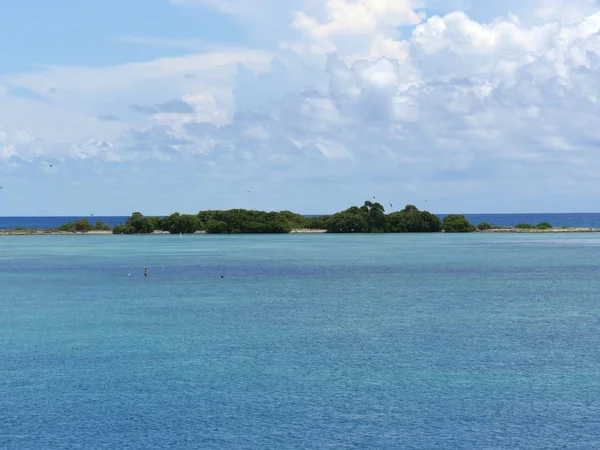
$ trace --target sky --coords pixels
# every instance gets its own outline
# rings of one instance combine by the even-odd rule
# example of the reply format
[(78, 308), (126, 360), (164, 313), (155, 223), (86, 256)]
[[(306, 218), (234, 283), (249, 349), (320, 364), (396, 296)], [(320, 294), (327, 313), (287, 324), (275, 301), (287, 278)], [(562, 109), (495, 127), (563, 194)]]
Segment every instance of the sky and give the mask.
[(375, 198), (398, 209), (409, 203), (439, 213), (600, 212), (600, 3), (595, 0), (511, 0), (488, 2), (473, 0), (107, 0), (101, 2), (22, 0), (4, 4), (0, 21), (0, 216), (128, 215), (137, 210), (145, 214), (195, 213), (200, 210), (240, 208), (326, 214)]

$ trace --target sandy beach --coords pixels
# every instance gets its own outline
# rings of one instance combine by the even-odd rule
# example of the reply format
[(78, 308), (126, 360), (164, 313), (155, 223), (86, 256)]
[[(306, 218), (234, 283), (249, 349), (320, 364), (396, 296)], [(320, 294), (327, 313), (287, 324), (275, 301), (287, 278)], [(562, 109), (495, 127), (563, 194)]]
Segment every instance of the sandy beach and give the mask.
[(321, 229), (309, 229), (301, 228), (299, 229), (292, 229), (290, 233), (296, 234), (300, 233), (307, 234), (316, 234), (327, 233), (327, 230)]
[(600, 232), (600, 229), (596, 228), (561, 228), (539, 229), (531, 228), (533, 229), (510, 228), (501, 228), (486, 230), (482, 230), (477, 232), (486, 233), (581, 233)]
[(97, 230), (86, 232), (70, 232), (50, 230), (39, 229), (35, 230), (36, 229), (30, 230), (9, 229), (5, 230), (0, 230), (0, 235), (25, 235), (29, 236), (34, 235), (103, 235), (112, 234), (112, 231), (109, 230), (105, 231), (95, 231)]

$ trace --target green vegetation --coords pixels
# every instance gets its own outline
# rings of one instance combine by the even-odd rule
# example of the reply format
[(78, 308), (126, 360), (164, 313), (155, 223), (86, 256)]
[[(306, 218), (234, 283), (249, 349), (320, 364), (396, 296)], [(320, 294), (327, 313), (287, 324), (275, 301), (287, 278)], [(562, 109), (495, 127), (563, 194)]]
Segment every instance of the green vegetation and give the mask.
[(520, 229), (533, 229), (534, 227), (534, 225), (525, 223), (522, 223), (515, 225), (515, 228)]
[[(551, 229), (553, 228), (551, 224), (547, 222), (543, 222), (536, 225), (529, 224), (525, 223), (517, 224), (514, 228), (521, 229), (533, 229), (544, 230)], [(565, 228), (567, 227), (562, 227)]]
[(419, 211), (414, 205), (408, 205), (401, 211), (388, 214), (380, 203), (367, 201), (361, 206), (354, 206), (332, 215), (310, 218), (290, 211), (272, 212), (238, 209), (201, 211), (196, 215), (174, 213), (164, 218), (146, 217), (136, 211), (127, 220), (125, 224), (114, 228), (113, 234), (148, 234), (157, 231), (188, 234), (198, 232), (205, 232), (211, 234), (234, 234), (271, 233), (275, 234), (288, 233), (294, 229), (304, 229), (323, 230), (333, 233), (373, 233), (438, 232), (442, 230), (442, 222), (438, 217), (426, 211)]
[(110, 227), (98, 219), (93, 226), (87, 219), (82, 219), (73, 222), (69, 222), (62, 225), (57, 228), (56, 231), (67, 232), (79, 232), (102, 231), (109, 231)]
[(194, 215), (174, 213), (169, 216), (162, 219), (160, 223), (160, 230), (176, 234), (182, 233), (193, 233), (199, 230), (201, 225), (198, 216)]
[[(415, 205), (408, 205), (400, 211), (386, 214), (383, 206), (376, 202), (367, 201), (361, 206), (354, 206), (334, 214), (315, 217), (307, 217), (290, 211), (270, 212), (240, 209), (201, 211), (197, 214), (186, 214), (174, 213), (165, 217), (144, 216), (141, 212), (135, 212), (126, 220), (125, 224), (116, 226), (112, 230), (113, 234), (150, 234), (156, 232), (191, 234), (198, 232), (213, 234), (278, 234), (289, 233), (295, 229), (314, 230), (332, 233), (432, 233), (444, 231), (450, 233), (463, 233), (501, 229), (509, 230), (514, 227), (496, 227), (487, 222), (483, 222), (474, 227), (464, 215), (452, 214), (445, 216), (443, 220), (427, 211), (420, 211)], [(84, 233), (94, 231), (111, 231), (110, 227), (98, 219), (93, 225), (86, 218), (66, 223), (54, 229), (38, 229), (16, 228), (10, 230), (0, 231), (1, 234), (49, 234), (56, 232)], [(547, 221), (535, 225), (523, 223), (515, 226), (516, 230), (548, 230), (554, 228)]]
[(475, 227), (468, 221), (464, 215), (455, 214), (451, 214), (443, 218), (442, 227), (445, 232), (454, 233), (460, 233), (471, 232), (475, 231)]
[(198, 215), (200, 226), (199, 230), (203, 230), (208, 233), (217, 234), (236, 234), (289, 233), (298, 219), (293, 214), (288, 211), (280, 212), (268, 212), (239, 209), (223, 211), (212, 210), (206, 211), (201, 211)]
[(442, 229), (442, 221), (436, 216), (426, 211), (419, 211), (414, 205), (407, 205), (403, 210), (389, 214), (388, 217), (388, 231), (396, 233), (411, 232), (411, 233), (424, 232), (440, 232)]
[(339, 212), (323, 220), (324, 229), (333, 233), (379, 233), (387, 231), (387, 219), (384, 208), (381, 204), (374, 202), (366, 201), (362, 207), (354, 206), (341, 212)]
[(145, 217), (141, 212), (134, 212), (131, 217), (129, 217), (124, 225), (120, 225), (113, 228), (113, 234), (148, 234), (152, 233), (156, 230), (161, 230), (162, 219), (158, 217)]

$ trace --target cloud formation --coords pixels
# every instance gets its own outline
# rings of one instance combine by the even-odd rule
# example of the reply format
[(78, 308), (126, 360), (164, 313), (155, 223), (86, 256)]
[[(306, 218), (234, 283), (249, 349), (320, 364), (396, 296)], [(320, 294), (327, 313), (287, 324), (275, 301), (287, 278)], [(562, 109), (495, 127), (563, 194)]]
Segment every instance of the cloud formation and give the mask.
[[(439, 15), (429, 15), (429, 4), (415, 0), (299, 0), (286, 3), (262, 0), (264, 10), (273, 12), (272, 21), (286, 21), (290, 25), (282, 36), (272, 36), (277, 45), (263, 50), (224, 51), (96, 69), (82, 67), (42, 67), (34, 72), (0, 76), (0, 84), (16, 86), (33, 94), (25, 97), (7, 89), (0, 90), (0, 160), (21, 164), (45, 157), (111, 163), (183, 164), (215, 177), (218, 174), (256, 187), (262, 184), (264, 207), (293, 207), (292, 202), (306, 212), (324, 212), (360, 200), (370, 191), (388, 192), (391, 197), (438, 199), (437, 210), (460, 208), (472, 211), (529, 208), (542, 197), (557, 194), (554, 198), (590, 188), (600, 180), (595, 167), (599, 161), (600, 11), (595, 0), (506, 2), (507, 9), (486, 21), (473, 19), (483, 11), (456, 10)], [(169, 0), (176, 7), (215, 7), (226, 14), (243, 17), (249, 3), (235, 0)], [(316, 195), (325, 188), (329, 192), (330, 203), (320, 205), (313, 197), (304, 204), (295, 197), (303, 189)], [(234, 188), (224, 188), (218, 195), (225, 199), (237, 195)], [(591, 207), (590, 199), (579, 196), (579, 209)], [(35, 96), (46, 98), (52, 89), (51, 102), (39, 102)], [(315, 204), (315, 210), (307, 211), (306, 203)]]
[(146, 106), (132, 105), (131, 107), (134, 111), (146, 114), (168, 113), (179, 114), (191, 114), (195, 112), (195, 109), (193, 105), (183, 100), (178, 99), (174, 99), (169, 101), (151, 106), (150, 107)]

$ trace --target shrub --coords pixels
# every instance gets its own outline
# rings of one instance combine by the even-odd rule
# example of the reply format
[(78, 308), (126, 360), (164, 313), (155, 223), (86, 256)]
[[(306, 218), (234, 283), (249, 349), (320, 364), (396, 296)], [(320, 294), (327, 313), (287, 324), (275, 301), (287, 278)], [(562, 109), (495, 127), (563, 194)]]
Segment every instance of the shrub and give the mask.
[(475, 227), (468, 221), (464, 215), (455, 214), (451, 214), (443, 218), (442, 224), (444, 232), (457, 233), (471, 232), (475, 231)]
[(534, 226), (530, 224), (524, 223), (519, 224), (515, 225), (515, 228), (520, 229), (530, 229), (534, 228)]
[(96, 220), (95, 224), (94, 225), (94, 230), (99, 231), (109, 231), (111, 230), (110, 226), (100, 220)]
[(58, 231), (69, 232), (85, 232), (92, 231), (93, 227), (86, 218), (72, 222), (69, 222), (62, 225), (57, 228)]
[(490, 223), (486, 222), (480, 222), (482, 223), (478, 224), (476, 228), (481, 231), (490, 230), (492, 227)]
[(131, 217), (128, 218), (124, 226), (122, 233), (127, 234), (152, 234), (155, 230), (160, 229), (160, 225), (161, 219), (157, 217), (144, 217), (140, 212), (134, 212)]
[(220, 234), (227, 233), (227, 227), (228, 229), (227, 223), (223, 221), (213, 220), (209, 220), (206, 226), (206, 232), (210, 234)]
[(553, 228), (551, 224), (547, 222), (543, 222), (537, 225), (536, 226), (537, 229), (551, 229)]

